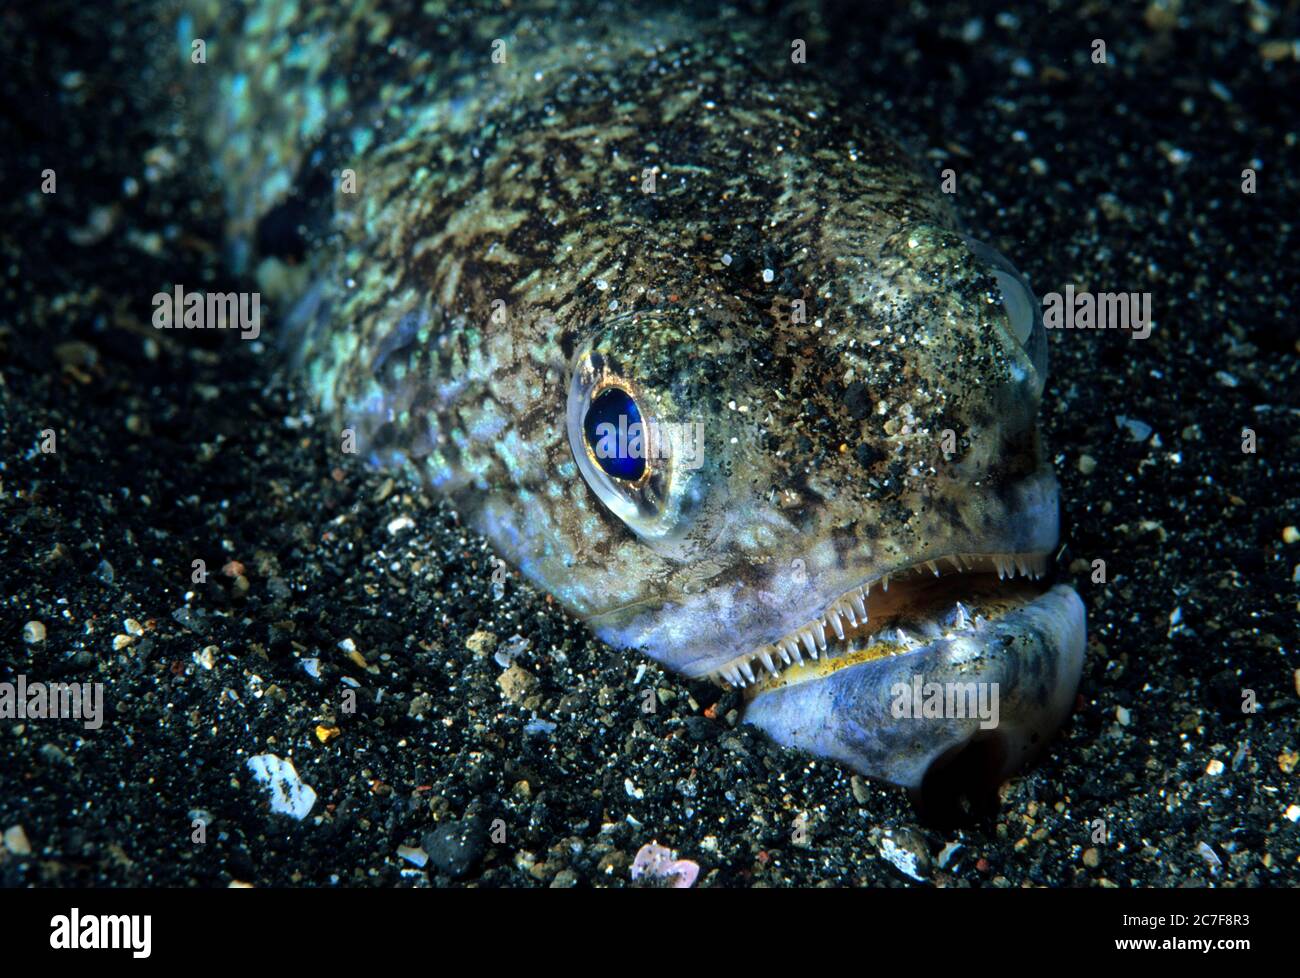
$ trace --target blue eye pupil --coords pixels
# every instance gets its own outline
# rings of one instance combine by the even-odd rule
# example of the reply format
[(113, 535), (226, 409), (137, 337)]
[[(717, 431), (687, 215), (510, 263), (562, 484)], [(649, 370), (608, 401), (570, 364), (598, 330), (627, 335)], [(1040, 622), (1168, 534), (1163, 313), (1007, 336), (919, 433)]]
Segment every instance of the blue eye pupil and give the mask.
[(646, 469), (645, 454), (645, 435), (641, 415), (636, 403), (628, 393), (620, 388), (610, 387), (599, 394), (589, 407), (583, 422), (584, 437), (597, 463), (609, 476), (622, 480), (634, 482), (642, 477)]

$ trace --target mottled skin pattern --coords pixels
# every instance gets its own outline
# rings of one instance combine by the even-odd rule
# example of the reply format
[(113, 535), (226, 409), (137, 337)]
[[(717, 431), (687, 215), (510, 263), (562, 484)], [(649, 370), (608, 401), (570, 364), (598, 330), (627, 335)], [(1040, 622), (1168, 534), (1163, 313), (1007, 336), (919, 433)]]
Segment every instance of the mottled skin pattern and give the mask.
[[(848, 588), (944, 554), (1046, 553), (1057, 540), (1055, 488), (1033, 421), (1043, 380), (1009, 329), (990, 270), (968, 250), (933, 176), (918, 170), (864, 107), (843, 101), (811, 66), (791, 63), (789, 38), (763, 36), (732, 20), (702, 23), (594, 6), (590, 17), (455, 7), (399, 12), (360, 3), (195, 15), (193, 32), (211, 37), (206, 79), (196, 95), (227, 191), (233, 255), (286, 310), (287, 333), (336, 439), (348, 427), (367, 460), (410, 469), (439, 490), (521, 570), (614, 645), (640, 648), (679, 672), (699, 676), (808, 622)], [(593, 356), (636, 392), (643, 411), (661, 421), (702, 422), (706, 449), (700, 469), (665, 468), (656, 499), (630, 525), (610, 511), (577, 469), (564, 418), (572, 375)], [(958, 450), (945, 460), (939, 435), (954, 432)], [(341, 187), (343, 169), (355, 171), (356, 193)]]

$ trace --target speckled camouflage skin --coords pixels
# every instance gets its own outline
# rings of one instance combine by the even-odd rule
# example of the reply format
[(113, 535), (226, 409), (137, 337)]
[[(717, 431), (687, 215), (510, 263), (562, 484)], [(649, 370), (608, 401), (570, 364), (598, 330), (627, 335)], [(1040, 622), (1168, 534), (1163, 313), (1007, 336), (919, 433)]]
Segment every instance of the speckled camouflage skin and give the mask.
[[(280, 328), (333, 427), (352, 429), (367, 460), (408, 469), (439, 490), (521, 570), (614, 645), (641, 649), (686, 675), (714, 675), (750, 651), (796, 631), (855, 586), (952, 554), (1047, 554), (1057, 541), (1055, 481), (1045, 464), (1034, 421), (1044, 377), (1009, 329), (990, 270), (968, 249), (933, 175), (920, 171), (871, 115), (827, 84), (828, 67), (792, 63), (790, 41), (733, 20), (699, 20), (601, 5), (517, 6), (506, 12), (428, 4), (405, 11), (348, 3), (197, 12), (179, 29), (209, 36), (207, 76), (194, 95), (227, 192), (232, 255), (287, 312)], [(705, 456), (697, 469), (666, 466), (631, 522), (614, 514), (579, 471), (565, 418), (573, 377), (594, 364), (635, 391), (643, 411), (662, 421), (702, 424)], [(1071, 668), (1048, 645), (1025, 699), (1056, 704)], [(795, 735), (783, 737), (894, 780), (889, 768)], [(940, 442), (945, 430), (957, 438), (950, 458)]]

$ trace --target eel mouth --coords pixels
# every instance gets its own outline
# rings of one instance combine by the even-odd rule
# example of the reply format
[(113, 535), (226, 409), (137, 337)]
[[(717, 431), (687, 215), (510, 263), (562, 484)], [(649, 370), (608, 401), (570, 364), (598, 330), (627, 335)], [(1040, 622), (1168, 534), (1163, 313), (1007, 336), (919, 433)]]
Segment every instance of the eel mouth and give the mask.
[(724, 663), (710, 674), (715, 680), (746, 689), (747, 700), (760, 694), (815, 679), (823, 679), (841, 669), (873, 660), (904, 655), (940, 640), (978, 631), (1036, 600), (1048, 590), (1044, 580), (1049, 559), (1048, 553), (998, 554), (957, 553), (934, 560), (921, 561), (864, 582), (828, 604), (822, 613), (780, 638)]

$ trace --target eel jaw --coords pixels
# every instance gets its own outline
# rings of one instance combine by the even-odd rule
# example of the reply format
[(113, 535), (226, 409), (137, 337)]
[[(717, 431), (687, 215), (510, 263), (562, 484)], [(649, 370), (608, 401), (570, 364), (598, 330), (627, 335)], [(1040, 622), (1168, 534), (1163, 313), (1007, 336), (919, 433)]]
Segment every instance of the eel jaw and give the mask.
[[(1046, 555), (950, 558), (956, 571), (927, 581), (913, 574), (894, 592), (855, 590), (848, 599), (855, 621), (840, 634), (832, 617), (821, 618), (837, 633), (823, 641), (815, 626), (799, 629), (793, 655), (789, 636), (752, 654), (767, 673), (760, 678), (749, 663), (723, 665), (722, 677), (746, 687), (745, 719), (782, 744), (843, 762), (861, 774), (925, 792), (957, 758), (978, 759), (985, 784), (995, 785), (1033, 759), (1071, 711), (1082, 667), (1086, 616), (1078, 594), (1064, 585), (1046, 589), (1030, 580), (1001, 581), (1019, 571), (1032, 580), (1046, 567)], [(828, 609), (843, 615), (843, 597)], [(938, 568), (928, 562), (922, 566), (934, 574)]]
[[(926, 595), (932, 577), (951, 584), (957, 574), (965, 582), (982, 574), (1000, 581), (1021, 576), (1035, 580), (1043, 578), (1048, 560), (1047, 554), (957, 554), (933, 560), (926, 560), (883, 574), (847, 591), (824, 609), (823, 613), (780, 638), (721, 664), (708, 674), (713, 680), (741, 687), (764, 683), (791, 667), (803, 666), (804, 659), (836, 661), (847, 653), (877, 646), (880, 654), (902, 654), (938, 636), (924, 616)], [(960, 600), (960, 593), (951, 604), (949, 629), (964, 628), (976, 618)], [(898, 626), (914, 621), (925, 635), (910, 634)]]

